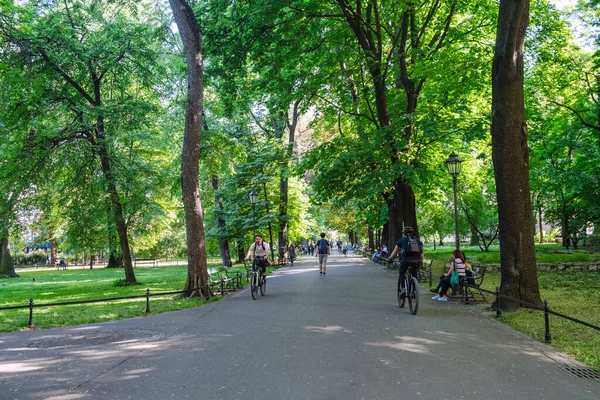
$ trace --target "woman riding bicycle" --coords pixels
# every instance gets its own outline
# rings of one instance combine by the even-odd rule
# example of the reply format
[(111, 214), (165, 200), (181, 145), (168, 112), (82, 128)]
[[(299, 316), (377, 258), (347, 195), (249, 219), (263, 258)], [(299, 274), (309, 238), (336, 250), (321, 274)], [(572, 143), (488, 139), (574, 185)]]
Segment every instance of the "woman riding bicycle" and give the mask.
[(270, 249), (268, 244), (264, 243), (263, 239), (261, 235), (257, 234), (255, 238), (255, 243), (251, 244), (246, 255), (245, 260), (249, 260), (251, 256), (252, 252), (254, 252), (254, 261), (253, 265), (260, 266), (261, 268), (261, 274), (264, 276), (266, 272), (266, 268), (269, 264), (268, 257)]

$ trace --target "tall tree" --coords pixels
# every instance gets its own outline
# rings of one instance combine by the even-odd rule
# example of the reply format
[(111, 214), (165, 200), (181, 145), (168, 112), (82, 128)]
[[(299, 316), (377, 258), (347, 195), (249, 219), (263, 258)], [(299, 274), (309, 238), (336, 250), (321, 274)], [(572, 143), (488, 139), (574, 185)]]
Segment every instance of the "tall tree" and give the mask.
[[(497, 194), (500, 238), (501, 278), (500, 290), (502, 294), (533, 303), (541, 304), (537, 274), (530, 194), (529, 171), (529, 161), (523, 87), (524, 79), (524, 67), (523, 62), (525, 33), (529, 23), (529, 0), (501, 0), (497, 28), (496, 44), (492, 69), (492, 156), (494, 167)], [(499, 298), (495, 306), (508, 311), (519, 309), (521, 304)]]
[[(389, 72), (394, 73), (396, 87), (403, 89), (405, 97), (405, 108), (404, 123), (400, 135), (390, 134), (387, 145), (392, 149), (389, 154), (392, 168), (399, 169), (395, 165), (403, 163), (410, 163), (411, 144), (414, 139), (414, 115), (416, 111), (419, 97), (427, 77), (412, 71), (424, 59), (432, 60), (443, 47), (456, 10), (457, 1), (453, 0), (443, 4), (437, 0), (418, 5), (411, 1), (398, 1), (394, 8), (384, 1), (373, 0), (350, 2), (343, 0), (337, 0), (346, 22), (354, 34), (364, 57), (367, 70), (371, 79), (372, 91), (374, 95), (376, 121), (379, 129), (394, 131), (389, 109), (390, 85), (387, 81)], [(402, 235), (403, 225), (411, 225), (418, 234), (415, 194), (409, 178), (404, 173), (396, 176), (391, 190), (383, 194), (388, 206), (389, 218), (386, 233), (388, 237), (388, 246)]]
[(202, 210), (200, 196), (199, 179), (200, 141), (203, 124), (203, 77), (202, 54), (202, 36), (200, 28), (193, 11), (189, 4), (184, 0), (169, 0), (170, 5), (183, 43), (187, 67), (187, 81), (188, 87), (182, 156), (182, 188), (184, 209), (186, 224), (186, 229), (188, 264), (188, 271), (184, 290), (200, 288), (200, 290), (187, 292), (188, 297), (200, 295), (208, 299), (212, 294), (208, 286), (207, 259)]

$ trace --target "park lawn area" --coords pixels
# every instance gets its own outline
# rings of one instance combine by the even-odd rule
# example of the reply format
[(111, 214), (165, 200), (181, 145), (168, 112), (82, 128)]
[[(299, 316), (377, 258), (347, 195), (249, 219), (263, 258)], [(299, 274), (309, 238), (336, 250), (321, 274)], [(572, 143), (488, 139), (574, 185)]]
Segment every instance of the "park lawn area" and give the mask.
[[(28, 305), (30, 297), (34, 299), (34, 304), (39, 304), (121, 297), (128, 296), (145, 295), (146, 289), (150, 289), (151, 293), (177, 291), (183, 288), (187, 274), (187, 265), (165, 267), (135, 268), (136, 279), (141, 284), (133, 286), (119, 286), (114, 283), (124, 278), (124, 271), (119, 269), (71, 270), (53, 270), (17, 271), (21, 278), (0, 279), (0, 306)], [(140, 298), (98, 303), (34, 308), (33, 313), (33, 324), (39, 328), (47, 328), (101, 322), (146, 315), (146, 298)], [(207, 302), (198, 298), (188, 299), (177, 299), (177, 295), (150, 297), (150, 313), (159, 313), (194, 307)], [(26, 329), (29, 321), (29, 309), (0, 310), (0, 332), (6, 332)], [(216, 267), (217, 263), (208, 267)]]
[[(600, 289), (600, 274), (595, 271), (553, 271), (543, 272), (539, 271), (538, 276), (542, 301), (547, 299), (549, 308), (551, 310), (596, 326), (600, 326), (600, 315), (595, 295)], [(551, 314), (549, 320), (550, 331), (552, 339), (552, 346), (558, 350), (567, 354), (580, 361), (600, 370), (600, 332), (596, 330)], [(523, 308), (514, 313), (503, 313), (500, 319), (519, 331), (527, 334), (540, 341), (544, 341), (545, 332), (544, 313), (540, 311)], [(487, 272), (482, 287), (493, 292), (500, 284), (500, 272)], [(490, 315), (495, 315), (495, 311), (491, 311), (488, 304), (486, 308)]]
[[(600, 291), (600, 271), (538, 271), (538, 279), (542, 301), (548, 300), (549, 309), (596, 326), (600, 326), (600, 315), (595, 295)], [(600, 371), (600, 332), (596, 330), (550, 314), (549, 321), (553, 347)], [(523, 308), (514, 313), (503, 313), (500, 319), (517, 330), (543, 342), (545, 338), (544, 314), (540, 311)], [(578, 251), (567, 254), (558, 251), (562, 250), (559, 244), (536, 246), (538, 262), (567, 262), (572, 254), (576, 258), (581, 258)], [(425, 251), (426, 258), (434, 260), (433, 269), (434, 285), (437, 284), (437, 278), (445, 269), (445, 264), (451, 253), (451, 247)], [(484, 253), (477, 248), (467, 247), (464, 251), (469, 260), (484, 260), (491, 263), (499, 263), (499, 252), (496, 245), (495, 251)], [(487, 271), (482, 286), (486, 290), (495, 291), (501, 280), (499, 271)], [(491, 311), (490, 304), (474, 306), (491, 317), (495, 316), (495, 311)], [(597, 254), (590, 254), (589, 261), (597, 260)], [(487, 298), (493, 301), (494, 296), (490, 294)]]

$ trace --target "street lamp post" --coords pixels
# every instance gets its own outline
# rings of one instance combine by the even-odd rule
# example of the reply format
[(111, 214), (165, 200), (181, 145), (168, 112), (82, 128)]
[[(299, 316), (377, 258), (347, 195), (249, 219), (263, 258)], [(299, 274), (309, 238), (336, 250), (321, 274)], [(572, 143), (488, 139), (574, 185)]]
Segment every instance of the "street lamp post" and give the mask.
[(455, 227), (455, 241), (456, 249), (460, 249), (459, 232), (458, 222), (457, 201), (457, 176), (459, 175), (461, 168), (461, 164), (463, 160), (453, 151), (445, 162), (447, 166), (449, 174), (453, 177), (454, 203)]
[(253, 221), (253, 226), (254, 232), (253, 241), (257, 240), (256, 239), (255, 212), (255, 207), (257, 202), (258, 196), (257, 192), (253, 189), (252, 189), (248, 196), (252, 207)]

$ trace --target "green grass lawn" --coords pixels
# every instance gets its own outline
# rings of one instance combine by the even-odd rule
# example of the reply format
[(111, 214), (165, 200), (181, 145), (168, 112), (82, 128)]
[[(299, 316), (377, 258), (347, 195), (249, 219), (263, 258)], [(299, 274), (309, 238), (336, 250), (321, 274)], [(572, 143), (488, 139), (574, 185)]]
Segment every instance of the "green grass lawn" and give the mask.
[[(123, 269), (68, 270), (40, 270), (29, 272), (17, 271), (21, 278), (15, 279), (0, 279), (0, 306), (28, 305), (30, 297), (34, 299), (34, 303), (38, 304), (140, 295), (145, 295), (146, 289), (150, 289), (151, 293), (177, 291), (183, 288), (187, 273), (187, 265), (166, 267), (144, 268), (135, 269), (136, 278), (140, 284), (135, 286), (116, 286), (115, 282), (124, 278)], [(33, 320), (36, 327), (43, 328), (66, 326), (107, 321), (145, 315), (146, 303), (145, 298), (87, 304), (34, 308)], [(177, 299), (177, 295), (156, 296), (150, 298), (150, 307), (152, 314), (194, 307), (205, 302), (198, 299)], [(27, 327), (29, 320), (29, 309), (0, 311), (0, 331), (6, 332), (20, 330)]]
[[(600, 271), (551, 271), (547, 272), (539, 271), (538, 277), (541, 299), (548, 300), (549, 308), (554, 311), (578, 319), (596, 326), (600, 326), (600, 314), (595, 294), (600, 290)], [(552, 336), (552, 346), (576, 359), (600, 370), (600, 332), (557, 316), (550, 315), (550, 332)], [(523, 308), (516, 313), (502, 313), (501, 320), (518, 330), (540, 341), (544, 341), (545, 329), (543, 312)], [(426, 251), (426, 258), (434, 260), (433, 269), (435, 277), (444, 271), (445, 263), (452, 251), (448, 248)], [(550, 245), (537, 253), (539, 262), (564, 262), (565, 254), (552, 252), (561, 250), (560, 245), (554, 246)], [(497, 247), (493, 253), (481, 253), (479, 249), (467, 247), (465, 252), (469, 260), (494, 260), (497, 256), (497, 261), (484, 261), (492, 263), (499, 263), (499, 255)], [(500, 272), (487, 271), (482, 286), (482, 288), (492, 291), (500, 284)], [(475, 307), (492, 317), (496, 314), (488, 304)], [(540, 254), (546, 255), (548, 261), (540, 261)], [(488, 300), (493, 302), (494, 296), (488, 295)], [(589, 259), (596, 260), (596, 255), (592, 254)]]

